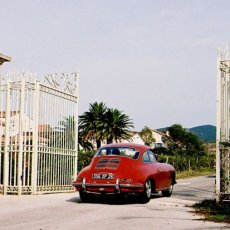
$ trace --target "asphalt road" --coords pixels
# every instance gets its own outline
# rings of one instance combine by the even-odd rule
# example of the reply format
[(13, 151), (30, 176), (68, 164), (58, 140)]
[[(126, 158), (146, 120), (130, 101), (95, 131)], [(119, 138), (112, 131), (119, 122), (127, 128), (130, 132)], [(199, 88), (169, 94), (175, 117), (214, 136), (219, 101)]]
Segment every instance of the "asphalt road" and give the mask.
[(186, 179), (182, 179), (178, 181), (177, 185), (175, 185), (174, 190), (173, 197), (180, 199), (198, 202), (207, 199), (214, 199), (215, 197), (214, 193), (215, 189), (215, 177), (213, 176), (209, 176), (205, 177), (197, 177)]
[(32, 195), (20, 196), (0, 196), (0, 230), (17, 230), (22, 229), (45, 230), (75, 229), (80, 230), (113, 230), (117, 229), (122, 230), (141, 229), (148, 230), (159, 229), (164, 230), (185, 229), (189, 230), (200, 229), (230, 229), (229, 225), (203, 221), (201, 216), (194, 214), (193, 210), (190, 206), (195, 202), (201, 200), (214, 197), (214, 182), (215, 178), (211, 177), (200, 177), (182, 180), (178, 180), (178, 184), (174, 187), (174, 194), (169, 198), (163, 198), (160, 194), (154, 196), (148, 204), (140, 204), (135, 197), (126, 201), (118, 202), (114, 198), (108, 199), (98, 200), (92, 203), (82, 203), (77, 192), (71, 193), (67, 193), (40, 195), (30, 196)]

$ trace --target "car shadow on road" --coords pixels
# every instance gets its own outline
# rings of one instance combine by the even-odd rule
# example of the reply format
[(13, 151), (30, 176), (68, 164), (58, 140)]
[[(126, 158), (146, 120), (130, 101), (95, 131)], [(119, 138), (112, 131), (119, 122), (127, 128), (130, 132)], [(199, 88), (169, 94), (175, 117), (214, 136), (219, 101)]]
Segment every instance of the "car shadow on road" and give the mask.
[[(147, 202), (143, 202), (140, 198), (140, 196), (136, 195), (123, 196), (119, 195), (114, 195), (100, 196), (94, 195), (86, 202), (81, 201), (80, 197), (78, 196), (76, 196), (67, 200), (67, 202), (71, 202), (81, 204), (85, 203), (98, 204), (117, 205), (137, 204), (142, 204)], [(156, 199), (162, 197), (162, 195), (160, 194), (153, 194), (151, 198), (152, 199)]]
[(206, 177), (208, 178), (216, 178), (216, 175), (210, 175), (208, 176)]

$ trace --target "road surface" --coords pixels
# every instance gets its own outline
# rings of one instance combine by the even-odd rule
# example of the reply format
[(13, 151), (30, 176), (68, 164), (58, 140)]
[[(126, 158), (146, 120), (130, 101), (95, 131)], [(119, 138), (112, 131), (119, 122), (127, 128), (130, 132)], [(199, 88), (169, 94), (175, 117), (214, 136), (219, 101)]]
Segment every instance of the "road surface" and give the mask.
[(214, 177), (200, 177), (182, 180), (178, 180), (174, 193), (170, 198), (164, 198), (159, 195), (153, 197), (149, 203), (145, 204), (141, 204), (135, 199), (131, 199), (125, 202), (117, 202), (113, 199), (99, 200), (92, 203), (81, 203), (78, 192), (41, 195), (7, 196), (0, 196), (0, 230), (17, 230), (21, 229), (30, 230), (84, 230), (129, 230), (138, 229), (149, 230), (157, 229), (164, 230), (173, 229), (177, 230), (214, 229), (230, 229), (230, 226), (222, 223), (220, 224), (203, 221), (201, 216), (194, 214), (192, 208), (187, 206), (194, 204), (197, 201), (204, 199), (213, 197), (214, 185)]

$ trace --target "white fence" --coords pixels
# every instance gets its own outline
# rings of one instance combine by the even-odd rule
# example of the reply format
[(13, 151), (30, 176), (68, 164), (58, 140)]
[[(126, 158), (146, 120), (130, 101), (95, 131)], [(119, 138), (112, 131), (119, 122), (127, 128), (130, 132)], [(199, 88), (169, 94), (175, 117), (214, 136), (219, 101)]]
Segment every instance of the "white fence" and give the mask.
[(64, 192), (73, 190), (71, 183), (77, 170), (77, 152), (78, 94), (78, 74), (76, 73), (69, 75), (51, 75), (47, 77), (47, 84), (32, 80), (35, 76), (30, 73), (13, 73), (7, 77), (8, 80), (1, 79), (0, 84), (0, 194), (33, 194), (55, 192)]

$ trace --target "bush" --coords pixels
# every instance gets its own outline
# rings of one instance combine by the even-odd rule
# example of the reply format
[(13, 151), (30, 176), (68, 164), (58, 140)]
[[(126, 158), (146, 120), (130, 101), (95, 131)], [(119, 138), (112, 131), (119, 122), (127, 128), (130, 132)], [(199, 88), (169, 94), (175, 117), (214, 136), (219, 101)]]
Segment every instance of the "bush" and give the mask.
[(95, 150), (89, 150), (83, 151), (85, 150), (80, 150), (78, 153), (78, 172), (82, 170), (85, 167), (90, 164), (91, 161), (96, 152)]
[(153, 149), (153, 152), (156, 154), (161, 155), (162, 154), (167, 155), (171, 155), (170, 151), (166, 148), (164, 147), (157, 147)]
[(178, 155), (174, 156), (159, 155), (157, 159), (161, 162), (168, 163), (174, 166), (174, 168), (178, 171), (192, 170), (197, 171), (195, 170), (201, 171), (205, 169), (212, 169), (214, 164), (215, 159), (215, 155), (210, 155), (199, 157), (187, 157)]

